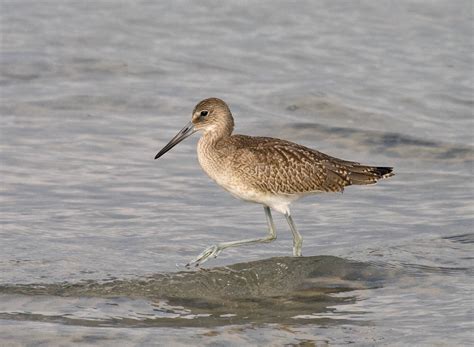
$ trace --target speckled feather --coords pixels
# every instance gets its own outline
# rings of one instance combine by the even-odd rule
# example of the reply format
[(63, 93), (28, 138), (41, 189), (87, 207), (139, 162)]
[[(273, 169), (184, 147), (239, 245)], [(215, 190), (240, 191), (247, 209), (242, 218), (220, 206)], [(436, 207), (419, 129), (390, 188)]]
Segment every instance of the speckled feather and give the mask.
[(342, 160), (291, 142), (274, 138), (233, 135), (234, 121), (229, 108), (221, 99), (211, 98), (202, 101), (194, 108), (191, 121), (159, 151), (155, 158), (157, 159), (187, 137), (198, 131), (202, 133), (197, 148), (198, 160), (204, 171), (219, 185), (238, 198), (263, 205), (269, 230), (267, 237), (224, 242), (209, 246), (185, 266), (193, 265), (198, 266), (212, 257), (216, 257), (226, 248), (274, 241), (276, 236), (271, 210), (284, 214), (293, 236), (293, 256), (301, 256), (303, 239), (296, 227), (291, 215), (289, 206), (296, 200), (306, 195), (324, 192), (337, 192), (352, 184), (372, 184), (378, 180), (392, 175), (392, 168), (367, 166), (354, 162)]
[[(321, 192), (335, 192), (342, 191), (346, 186), (354, 184), (372, 184), (383, 178), (393, 175), (392, 168), (367, 166), (354, 162), (339, 159), (301, 145), (280, 139), (265, 137), (254, 137), (243, 135), (231, 135), (234, 122), (229, 109), (225, 103), (218, 99), (213, 98), (205, 100), (196, 106), (193, 114), (198, 114), (203, 110), (213, 110), (211, 120), (206, 119), (206, 129), (213, 125), (213, 131), (205, 131), (198, 145), (198, 155), (201, 165), (208, 175), (229, 190), (231, 185), (240, 185), (244, 189), (248, 189), (268, 194), (302, 195)], [(194, 116), (193, 121), (196, 125), (204, 120)]]

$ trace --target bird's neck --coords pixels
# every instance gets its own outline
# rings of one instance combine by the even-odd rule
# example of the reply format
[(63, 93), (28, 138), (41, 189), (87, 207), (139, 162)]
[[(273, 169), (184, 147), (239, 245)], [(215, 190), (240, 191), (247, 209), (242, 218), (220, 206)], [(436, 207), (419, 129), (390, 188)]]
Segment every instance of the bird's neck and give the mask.
[(198, 143), (198, 158), (203, 169), (211, 176), (210, 169), (216, 162), (222, 161), (223, 152), (222, 151), (226, 144), (226, 139), (230, 138), (233, 130), (233, 121), (216, 124), (211, 127), (206, 128)]
[(231, 123), (227, 123), (214, 125), (214, 126), (207, 129), (205, 131), (201, 138), (201, 143), (206, 143), (210, 145), (215, 145), (220, 141), (231, 136), (233, 129), (233, 122)]
[(198, 154), (200, 158), (200, 161), (211, 161), (220, 160), (221, 155), (222, 155), (221, 151), (225, 146), (226, 140), (230, 137), (232, 132), (232, 128), (216, 128), (214, 129), (209, 129), (203, 133), (198, 143)]
[(199, 147), (206, 151), (206, 152), (210, 150), (215, 150), (217, 147), (219, 142), (224, 138), (231, 135), (224, 136), (223, 134), (216, 131), (206, 131), (201, 137), (199, 141)]

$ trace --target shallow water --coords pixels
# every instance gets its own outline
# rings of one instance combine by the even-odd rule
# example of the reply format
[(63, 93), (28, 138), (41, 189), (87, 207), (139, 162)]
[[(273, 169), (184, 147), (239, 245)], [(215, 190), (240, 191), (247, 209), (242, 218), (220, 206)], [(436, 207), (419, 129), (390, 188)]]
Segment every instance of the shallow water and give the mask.
[[(3, 344), (142, 345), (146, 344), (287, 345), (467, 345), (473, 342), (473, 226), (472, 187), (473, 149), (472, 4), (467, 1), (337, 2), (246, 2), (216, 5), (212, 2), (160, 4), (150, 1), (129, 2), (1, 1), (0, 147), (1, 201), (0, 258), (0, 334)], [(182, 266), (210, 244), (266, 234), (265, 218), (262, 207), (235, 200), (208, 179), (198, 165), (195, 152), (196, 137), (189, 139), (157, 161), (152, 160), (157, 151), (189, 120), (194, 103), (207, 96), (219, 96), (231, 104), (238, 133), (283, 137), (345, 159), (395, 167), (396, 176), (371, 187), (348, 187), (344, 193), (311, 197), (293, 204), (292, 214), (304, 238), (302, 259), (291, 258), (291, 234), (281, 216), (275, 216), (278, 240), (270, 244), (227, 250), (197, 271), (186, 272)]]

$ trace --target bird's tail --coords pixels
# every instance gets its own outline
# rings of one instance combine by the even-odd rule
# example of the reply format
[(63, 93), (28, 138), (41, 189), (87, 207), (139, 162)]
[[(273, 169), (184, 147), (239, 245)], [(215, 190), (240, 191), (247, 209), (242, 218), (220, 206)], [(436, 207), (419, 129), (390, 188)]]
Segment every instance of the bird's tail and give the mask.
[(358, 165), (347, 167), (348, 171), (348, 177), (351, 184), (359, 185), (375, 184), (378, 180), (390, 177), (394, 175), (392, 167), (377, 167)]

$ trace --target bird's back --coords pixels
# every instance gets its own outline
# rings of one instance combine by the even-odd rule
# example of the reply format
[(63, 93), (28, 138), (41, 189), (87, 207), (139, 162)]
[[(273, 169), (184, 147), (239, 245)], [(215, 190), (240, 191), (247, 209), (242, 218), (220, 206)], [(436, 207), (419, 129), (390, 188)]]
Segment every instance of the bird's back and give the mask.
[(256, 137), (241, 135), (232, 135), (217, 142), (214, 151), (218, 152), (218, 157), (222, 158), (223, 170), (229, 175), (237, 176), (239, 182), (260, 191), (277, 195), (282, 194), (297, 195), (321, 192), (333, 192), (342, 191), (345, 186), (355, 184), (362, 185), (376, 183), (379, 179), (392, 176), (392, 167), (377, 167), (362, 165), (356, 162), (347, 161), (336, 158), (298, 144), (279, 139), (266, 137)]

